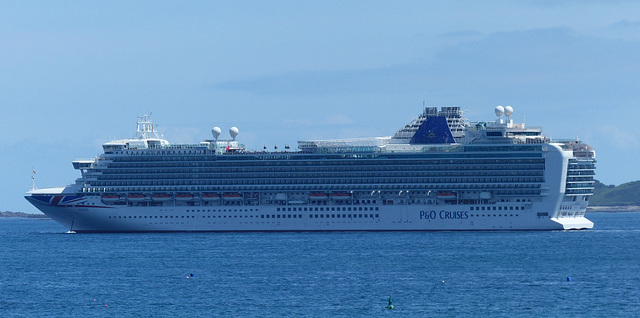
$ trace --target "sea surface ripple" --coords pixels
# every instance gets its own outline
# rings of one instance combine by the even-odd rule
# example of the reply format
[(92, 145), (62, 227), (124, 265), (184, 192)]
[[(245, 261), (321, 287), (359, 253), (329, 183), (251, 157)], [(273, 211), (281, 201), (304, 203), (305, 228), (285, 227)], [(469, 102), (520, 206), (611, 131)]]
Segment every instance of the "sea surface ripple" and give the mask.
[[(586, 215), (597, 225), (593, 230), (578, 231), (449, 232), (189, 233), (93, 234), (65, 234), (66, 229), (51, 220), (17, 219), (0, 219), (0, 317), (151, 317), (387, 317), (541, 317), (622, 317), (639, 316), (640, 272), (638, 268), (640, 233), (640, 212), (625, 213), (590, 213)], [(393, 298), (394, 310), (384, 309), (390, 294)]]

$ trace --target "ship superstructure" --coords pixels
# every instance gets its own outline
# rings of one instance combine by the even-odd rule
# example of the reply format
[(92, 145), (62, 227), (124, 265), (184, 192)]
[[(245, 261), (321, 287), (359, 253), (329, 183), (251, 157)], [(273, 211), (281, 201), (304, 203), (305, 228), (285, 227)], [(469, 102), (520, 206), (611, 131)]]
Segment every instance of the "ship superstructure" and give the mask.
[(74, 160), (73, 167), (81, 171), (81, 177), (70, 186), (29, 191), (26, 198), (39, 209), (60, 223), (78, 232), (213, 231), (320, 231), (343, 230), (503, 230), (586, 229), (594, 225), (584, 217), (587, 203), (593, 192), (595, 153), (587, 144), (574, 140), (552, 140), (543, 135), (541, 128), (512, 122), (513, 108), (497, 106), (495, 112), (498, 119), (487, 122), (469, 122), (459, 107), (426, 107), (421, 115), (390, 137), (298, 141), (298, 150), (266, 151), (248, 151), (236, 140), (239, 130), (233, 126), (229, 131), (231, 139), (220, 139), (221, 128), (213, 127), (213, 138), (197, 144), (172, 144), (157, 135), (148, 115), (139, 119), (136, 138), (108, 142), (103, 145), (104, 153), (93, 160)]

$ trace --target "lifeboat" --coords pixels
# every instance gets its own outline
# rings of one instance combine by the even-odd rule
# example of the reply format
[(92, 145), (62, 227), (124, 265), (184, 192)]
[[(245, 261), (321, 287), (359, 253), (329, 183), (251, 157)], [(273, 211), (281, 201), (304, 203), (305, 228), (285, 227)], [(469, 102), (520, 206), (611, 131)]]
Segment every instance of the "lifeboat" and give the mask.
[(349, 193), (334, 193), (330, 195), (333, 200), (347, 200), (351, 198), (351, 194)]
[(328, 195), (325, 193), (313, 193), (309, 194), (309, 199), (312, 200), (326, 200), (328, 199)]
[(120, 200), (120, 196), (118, 195), (102, 195), (101, 200), (102, 198), (103, 203), (114, 203), (119, 200)]
[(480, 192), (480, 198), (483, 199), (490, 199), (491, 197), (491, 192)]
[(171, 196), (167, 194), (154, 194), (156, 195), (152, 195), (152, 197), (151, 197), (153, 201), (167, 201), (171, 199)]
[(181, 201), (190, 201), (194, 199), (194, 195), (192, 194), (176, 194), (175, 197), (176, 200)]
[(437, 198), (442, 199), (456, 199), (457, 195), (455, 192), (438, 192), (436, 195)]
[(237, 201), (242, 199), (243, 198), (241, 194), (237, 193), (228, 193), (223, 195), (224, 200), (231, 201)]
[(206, 193), (202, 195), (202, 199), (206, 201), (216, 201), (221, 199), (221, 197), (219, 194), (211, 193)]
[(144, 201), (146, 198), (147, 197), (143, 194), (130, 194), (127, 196), (127, 200), (131, 202), (137, 202)]

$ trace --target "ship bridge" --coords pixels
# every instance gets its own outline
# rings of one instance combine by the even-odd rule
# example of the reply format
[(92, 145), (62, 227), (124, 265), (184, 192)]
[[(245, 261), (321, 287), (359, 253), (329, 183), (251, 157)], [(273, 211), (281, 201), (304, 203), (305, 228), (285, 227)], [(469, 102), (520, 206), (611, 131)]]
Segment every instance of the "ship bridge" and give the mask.
[(103, 144), (104, 153), (113, 153), (121, 150), (130, 149), (148, 149), (168, 146), (169, 142), (160, 136), (155, 129), (150, 115), (138, 116), (137, 124), (136, 137), (132, 139), (126, 139), (111, 141)]

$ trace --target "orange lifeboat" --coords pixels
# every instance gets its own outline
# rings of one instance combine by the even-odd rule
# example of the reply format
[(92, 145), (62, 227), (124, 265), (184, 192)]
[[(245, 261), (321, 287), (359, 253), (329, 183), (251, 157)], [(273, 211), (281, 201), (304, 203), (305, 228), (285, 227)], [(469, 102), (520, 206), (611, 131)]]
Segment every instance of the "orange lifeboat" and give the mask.
[(102, 197), (101, 198), (104, 203), (113, 203), (121, 199), (119, 195), (105, 194), (107, 195), (102, 195)]
[(326, 200), (328, 199), (328, 195), (325, 193), (310, 193), (309, 195), (309, 199), (312, 200)]
[(223, 195), (224, 200), (233, 201), (238, 201), (242, 199), (243, 198), (241, 194), (239, 193), (228, 193)]
[(181, 201), (190, 201), (194, 199), (194, 195), (192, 194), (176, 194), (175, 197), (176, 200)]
[(202, 195), (202, 199), (206, 201), (216, 201), (221, 199), (221, 197), (219, 194), (211, 193), (206, 193)]
[(167, 194), (154, 194), (156, 195), (152, 195), (152, 200), (155, 201), (167, 201), (171, 199), (171, 196)]
[(127, 196), (127, 200), (131, 202), (137, 202), (144, 201), (146, 198), (147, 197), (143, 194), (130, 194)]
[(456, 199), (457, 195), (455, 192), (438, 192), (436, 195), (437, 198), (442, 199)]
[(349, 193), (334, 193), (330, 195), (333, 200), (347, 200), (351, 198), (351, 194)]

